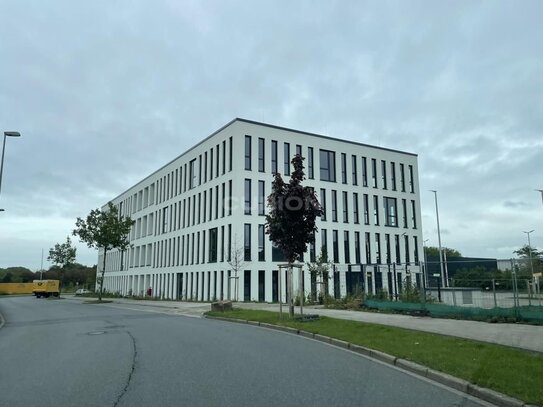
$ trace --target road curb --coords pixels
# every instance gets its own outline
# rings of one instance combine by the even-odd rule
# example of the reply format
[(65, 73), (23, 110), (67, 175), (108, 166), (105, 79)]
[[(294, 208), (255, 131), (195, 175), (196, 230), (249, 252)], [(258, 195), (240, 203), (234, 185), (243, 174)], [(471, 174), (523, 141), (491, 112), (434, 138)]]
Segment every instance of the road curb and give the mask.
[(496, 391), (478, 386), (462, 379), (429, 368), (411, 361), (399, 358), (389, 354), (334, 338), (293, 328), (265, 323), (229, 318), (204, 315), (208, 319), (213, 319), (230, 322), (243, 323), (298, 335), (307, 338), (312, 339), (332, 345), (341, 349), (349, 350), (362, 355), (396, 367), (400, 369), (436, 382), (466, 394), (480, 399), (493, 404), (499, 407), (535, 407), (535, 406)]
[(5, 324), (5, 320), (1, 312), (0, 314), (0, 330)]

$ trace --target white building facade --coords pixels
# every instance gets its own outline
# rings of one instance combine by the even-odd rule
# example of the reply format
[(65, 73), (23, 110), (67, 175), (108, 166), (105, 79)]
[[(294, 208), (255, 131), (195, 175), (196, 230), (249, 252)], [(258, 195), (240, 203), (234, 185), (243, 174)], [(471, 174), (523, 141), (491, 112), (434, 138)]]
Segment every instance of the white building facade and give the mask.
[[(318, 230), (315, 241), (304, 255), (304, 262), (314, 261), (324, 247), (333, 266), (328, 288), (329, 294), (338, 297), (360, 290), (375, 294), (384, 290), (395, 298), (406, 284), (423, 285), (421, 272), (422, 232), (416, 155), (236, 118), (180, 156), (112, 200), (122, 214), (136, 221), (130, 235), (131, 248), (125, 252), (111, 251), (107, 253), (104, 289), (126, 295), (149, 295), (171, 299), (201, 301), (228, 299), (274, 302), (285, 298), (284, 277), (279, 282), (278, 264), (284, 263), (265, 233), (266, 198), (270, 193), (274, 173), (279, 172), (287, 182), (292, 169), (290, 162), (295, 154), (303, 155), (306, 177), (303, 185), (313, 187), (325, 213), (317, 222)], [(297, 288), (301, 282), (306, 295), (322, 291), (325, 286), (311, 277), (304, 265), (303, 281), (294, 281)], [(237, 249), (243, 258), (244, 267), (237, 274), (229, 264)], [(101, 253), (98, 260), (98, 274), (102, 270)]]

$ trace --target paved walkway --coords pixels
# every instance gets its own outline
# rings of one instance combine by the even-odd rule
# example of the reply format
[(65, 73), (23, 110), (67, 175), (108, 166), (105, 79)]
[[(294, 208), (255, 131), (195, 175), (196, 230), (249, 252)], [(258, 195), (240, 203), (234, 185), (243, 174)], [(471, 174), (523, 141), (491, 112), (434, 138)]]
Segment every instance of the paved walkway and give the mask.
[[(304, 311), (335, 318), (351, 320), (405, 328), (410, 329), (459, 337), (510, 346), (543, 353), (543, 326), (536, 326), (521, 324), (489, 323), (483, 322), (447, 319), (442, 319), (426, 317), (417, 317), (402, 315), (355, 311), (326, 309), (316, 306), (304, 307)], [(198, 303), (171, 301), (157, 301), (122, 299), (114, 299), (114, 303), (124, 304), (130, 306), (157, 312), (164, 311), (168, 313), (197, 317), (210, 309), (210, 303)], [(235, 307), (251, 309), (279, 311), (279, 304), (253, 303), (235, 303)], [(284, 311), (288, 310), (283, 306)], [(297, 312), (300, 307), (296, 307)]]

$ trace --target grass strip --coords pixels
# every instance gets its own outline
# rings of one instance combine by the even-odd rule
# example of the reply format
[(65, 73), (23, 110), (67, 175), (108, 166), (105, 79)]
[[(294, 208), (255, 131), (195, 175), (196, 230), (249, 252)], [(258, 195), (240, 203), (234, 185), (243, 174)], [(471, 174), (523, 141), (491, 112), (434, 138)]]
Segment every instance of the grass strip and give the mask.
[(236, 309), (228, 312), (207, 312), (208, 315), (255, 321), (290, 327), (335, 338), (390, 354), (466, 380), (474, 384), (491, 389), (535, 405), (543, 406), (543, 387), (540, 382), (543, 375), (543, 354), (521, 350), (509, 347), (470, 340), (394, 327), (325, 317), (309, 322), (299, 322), (288, 319), (288, 314), (281, 319), (278, 312)]

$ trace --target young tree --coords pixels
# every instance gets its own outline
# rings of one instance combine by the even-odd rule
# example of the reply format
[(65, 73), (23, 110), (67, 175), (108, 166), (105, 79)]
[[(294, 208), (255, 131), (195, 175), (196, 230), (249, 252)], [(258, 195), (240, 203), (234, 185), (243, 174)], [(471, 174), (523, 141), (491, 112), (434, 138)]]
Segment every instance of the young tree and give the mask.
[(64, 275), (66, 267), (74, 263), (76, 258), (76, 248), (72, 246), (71, 238), (68, 236), (65, 243), (59, 244), (58, 242), (55, 246), (49, 250), (49, 254), (47, 260), (51, 262), (59, 267), (58, 271), (60, 276), (59, 297), (60, 297), (61, 292), (64, 280)]
[(234, 301), (238, 301), (238, 287), (239, 275), (240, 271), (247, 267), (249, 263), (248, 261), (245, 261), (245, 256), (244, 249), (239, 243), (235, 236), (234, 239), (231, 251), (230, 256), (227, 262), (231, 268), (234, 273), (233, 280), (234, 278), (234, 298), (231, 299)]
[[(329, 284), (330, 273), (331, 263), (329, 262), (327, 252), (324, 246), (320, 254), (316, 259), (315, 263), (307, 263), (308, 269), (312, 278), (320, 278), (322, 286), (319, 298), (323, 300), (328, 296)], [(312, 301), (316, 301), (316, 294)]]
[(103, 249), (103, 264), (101, 272), (101, 276), (97, 279), (100, 286), (99, 293), (99, 301), (102, 300), (103, 287), (107, 252), (111, 250), (116, 249), (123, 251), (130, 247), (128, 236), (135, 221), (128, 217), (121, 217), (116, 206), (109, 202), (107, 210), (103, 211), (98, 209), (92, 210), (85, 220), (81, 218), (77, 218), (76, 227), (73, 232), (73, 236), (79, 236), (80, 240), (88, 245), (89, 248)]
[[(297, 154), (291, 162), (294, 168), (289, 183), (285, 183), (279, 173), (275, 173), (272, 185), (272, 191), (267, 200), (269, 212), (266, 216), (266, 232), (271, 240), (283, 253), (288, 263), (289, 281), (292, 276), (292, 263), (299, 259), (307, 249), (307, 245), (314, 240), (316, 229), (316, 217), (321, 216), (322, 210), (314, 191), (312, 188), (302, 186), (302, 182), (305, 178), (303, 162), (304, 158)], [(293, 318), (294, 310), (292, 302), (292, 286), (289, 292), (289, 313)]]

